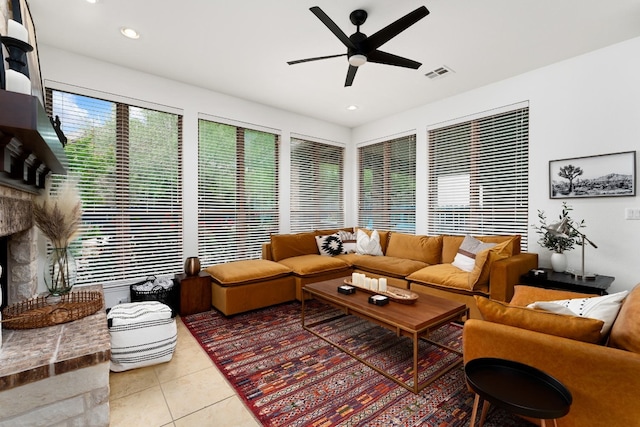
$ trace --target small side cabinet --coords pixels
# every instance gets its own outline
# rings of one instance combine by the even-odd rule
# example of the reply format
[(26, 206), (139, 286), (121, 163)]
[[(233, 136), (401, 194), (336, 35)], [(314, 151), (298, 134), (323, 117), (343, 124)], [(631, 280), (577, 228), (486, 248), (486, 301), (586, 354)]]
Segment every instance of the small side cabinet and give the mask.
[(181, 316), (207, 311), (211, 309), (211, 304), (212, 298), (211, 291), (211, 277), (208, 273), (200, 271), (198, 275), (192, 276), (188, 276), (184, 273), (175, 275), (175, 280), (179, 282), (180, 292), (180, 308), (179, 312)]

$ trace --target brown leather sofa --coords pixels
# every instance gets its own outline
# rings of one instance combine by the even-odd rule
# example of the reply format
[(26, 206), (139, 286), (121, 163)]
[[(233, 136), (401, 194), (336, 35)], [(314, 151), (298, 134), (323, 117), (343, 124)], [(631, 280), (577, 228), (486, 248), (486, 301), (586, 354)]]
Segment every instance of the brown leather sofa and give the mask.
[(472, 318), (480, 318), (474, 299), (475, 294), (503, 301), (509, 301), (513, 294), (513, 288), (521, 276), (538, 265), (537, 253), (522, 253), (520, 235), (506, 236), (479, 236), (480, 241), (495, 243), (500, 252), (491, 250), (485, 254), (487, 258), (477, 271), (469, 273), (460, 270), (451, 264), (465, 236), (433, 236), (413, 235), (390, 231), (378, 231), (383, 256), (348, 254), (333, 256), (319, 255), (315, 237), (334, 233), (338, 230), (318, 230), (312, 232), (289, 234), (274, 234), (268, 243), (263, 244), (261, 258), (277, 262), (291, 269), (295, 282), (295, 295), (298, 300), (302, 300), (302, 287), (308, 283), (348, 276), (353, 272), (363, 273), (370, 277), (387, 277), (389, 285), (455, 300), (467, 304)]
[[(463, 352), (465, 362), (482, 357), (496, 357), (520, 362), (537, 368), (560, 380), (572, 392), (573, 400), (569, 414), (556, 421), (560, 427), (593, 427), (640, 426), (640, 333), (640, 285), (637, 285), (627, 296), (604, 344), (586, 342), (500, 323), (474, 319), (465, 322), (463, 333)], [(536, 292), (530, 292), (529, 298), (514, 300), (510, 307), (525, 305), (529, 302), (581, 297), (581, 294), (540, 289)]]

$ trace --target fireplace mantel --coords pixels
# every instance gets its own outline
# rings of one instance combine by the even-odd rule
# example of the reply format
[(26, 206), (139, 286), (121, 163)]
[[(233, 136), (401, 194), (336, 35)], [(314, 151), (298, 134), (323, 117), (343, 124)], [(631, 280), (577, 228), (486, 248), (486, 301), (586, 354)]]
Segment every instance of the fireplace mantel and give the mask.
[(8, 186), (33, 193), (44, 186), (46, 175), (50, 172), (58, 174), (66, 174), (65, 166), (66, 156), (53, 126), (40, 101), (37, 97), (4, 90), (0, 90), (0, 182)]

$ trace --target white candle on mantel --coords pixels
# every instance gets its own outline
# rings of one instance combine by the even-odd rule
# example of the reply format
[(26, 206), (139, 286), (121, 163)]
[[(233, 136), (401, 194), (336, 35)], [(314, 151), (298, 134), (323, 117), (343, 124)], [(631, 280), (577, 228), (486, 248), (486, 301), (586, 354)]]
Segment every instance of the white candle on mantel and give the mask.
[(374, 278), (372, 278), (371, 281), (371, 289), (377, 292), (379, 290), (378, 283), (378, 279)]
[(8, 36), (22, 41), (28, 44), (28, 32), (26, 28), (20, 23), (11, 19), (8, 20), (7, 34)]
[(31, 95), (31, 83), (29, 78), (23, 74), (14, 70), (8, 69), (5, 72), (5, 90), (10, 91)]

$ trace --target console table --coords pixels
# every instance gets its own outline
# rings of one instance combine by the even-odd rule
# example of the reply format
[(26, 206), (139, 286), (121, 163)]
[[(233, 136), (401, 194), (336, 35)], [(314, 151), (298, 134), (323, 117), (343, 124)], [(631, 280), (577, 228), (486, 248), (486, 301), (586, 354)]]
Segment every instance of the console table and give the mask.
[(615, 277), (602, 275), (595, 275), (595, 278), (586, 280), (576, 279), (573, 274), (562, 272), (555, 272), (551, 269), (547, 268), (538, 268), (546, 273), (546, 277), (535, 276), (531, 276), (527, 274), (521, 276), (521, 282), (525, 284), (540, 287), (551, 289), (557, 289), (568, 290), (576, 292), (603, 295), (607, 295), (607, 290), (615, 279)]

